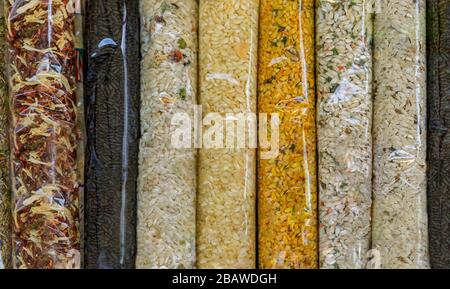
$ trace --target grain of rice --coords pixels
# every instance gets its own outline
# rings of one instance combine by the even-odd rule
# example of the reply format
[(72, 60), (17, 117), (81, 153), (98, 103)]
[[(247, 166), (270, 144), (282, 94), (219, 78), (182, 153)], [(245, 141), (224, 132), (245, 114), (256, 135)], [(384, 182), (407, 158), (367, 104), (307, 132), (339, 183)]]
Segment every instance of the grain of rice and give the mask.
[(425, 0), (391, 0), (382, 2), (381, 13), (376, 14), (374, 30), (374, 71), (375, 83), (374, 106), (374, 185), (373, 230), (372, 235), (373, 249), (379, 251), (381, 256), (380, 263), (381, 268), (429, 268), (426, 199), (426, 79), (425, 38)]
[(140, 4), (141, 18), (141, 44), (142, 61), (141, 70), (141, 132), (138, 189), (138, 215), (136, 268), (193, 268), (195, 264), (195, 214), (196, 180), (196, 150), (192, 148), (181, 149), (172, 147), (171, 136), (175, 127), (171, 126), (172, 116), (176, 113), (186, 113), (192, 118), (197, 95), (197, 0), (142, 0)]
[[(199, 163), (198, 223), (197, 260), (198, 268), (255, 268), (255, 176), (256, 158), (254, 149), (245, 149), (201, 149)], [(259, 0), (200, 0), (199, 25), (200, 99), (204, 114), (211, 112), (256, 112), (257, 41)]]
[(318, 113), (319, 175), (320, 267), (328, 269), (334, 268), (351, 269), (365, 268), (370, 239), (372, 156), (371, 126), (372, 122), (372, 31), (373, 25), (371, 16), (368, 10), (368, 0), (342, 1), (319, 0), (317, 8)]
[(259, 232), (259, 268), (316, 268), (318, 263), (317, 248), (317, 207), (315, 105), (314, 76), (314, 1), (308, 0), (285, 1), (281, 0), (261, 0), (259, 59), (259, 113), (277, 113), (280, 119), (280, 151), (277, 157), (272, 159), (259, 158), (258, 182), (259, 186), (258, 216)]

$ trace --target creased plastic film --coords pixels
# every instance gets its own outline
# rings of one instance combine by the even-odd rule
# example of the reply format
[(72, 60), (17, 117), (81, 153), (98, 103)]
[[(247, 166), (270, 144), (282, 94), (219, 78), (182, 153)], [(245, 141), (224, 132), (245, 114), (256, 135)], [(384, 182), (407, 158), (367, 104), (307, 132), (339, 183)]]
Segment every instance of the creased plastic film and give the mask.
[(384, 268), (429, 268), (426, 196), (426, 94), (425, 0), (392, 0), (380, 2), (381, 10), (375, 15), (374, 38), (374, 71), (375, 83), (374, 106), (374, 178), (373, 199), (374, 197), (372, 243), (374, 255), (379, 255), (379, 267)]
[[(248, 144), (240, 147), (231, 145), (225, 148), (225, 136), (221, 142), (222, 131), (219, 124), (227, 123), (223, 119), (231, 120), (239, 117), (235, 114), (227, 117), (226, 113), (241, 113), (247, 115), (256, 112), (256, 91), (257, 53), (259, 0), (200, 0), (199, 23), (200, 102), (202, 106), (204, 119), (203, 146), (200, 150), (199, 167), (199, 183), (197, 215), (198, 219), (197, 262), (199, 268), (254, 268), (256, 264), (255, 255), (255, 212), (256, 202), (255, 181), (256, 160), (255, 149)], [(209, 146), (205, 140), (211, 140)]]
[[(278, 148), (260, 148), (259, 157), (258, 184), (259, 264), (259, 268), (317, 268), (318, 261), (317, 248), (317, 227), (316, 138), (315, 115), (314, 66), (314, 1), (310, 0), (285, 1), (279, 0), (262, 0), (260, 11), (259, 56), (259, 78), (258, 82), (259, 100), (259, 113), (274, 114), (279, 118)], [(278, 149), (274, 155), (263, 155), (270, 149)], [(276, 138), (277, 134), (271, 130), (271, 138)]]
[[(197, 101), (197, 28), (198, 5), (196, 0), (142, 0), (140, 4), (141, 18), (141, 51), (142, 55), (141, 76), (141, 120), (141, 131), (138, 191), (138, 213), (137, 242), (138, 246), (136, 268), (153, 268), (190, 269), (195, 267), (195, 240), (196, 190), (197, 150), (193, 145), (193, 130), (194, 112)], [(183, 131), (184, 138), (180, 137), (179, 131)]]
[(7, 104), (8, 100), (7, 81), (4, 73), (6, 68), (5, 61), (5, 52), (6, 48), (5, 37), (5, 31), (6, 31), (4, 15), (1, 12), (0, 17), (0, 269), (5, 269), (10, 268), (11, 264), (11, 214), (9, 182), (9, 173), (8, 169), (9, 165), (8, 120), (8, 108)]
[(371, 231), (372, 145), (372, 33), (373, 26), (370, 2), (365, 0), (349, 1), (338, 1), (318, 0), (317, 5), (317, 66), (318, 106), (317, 114), (319, 157), (319, 232), (320, 268), (358, 269), (366, 266)]
[(444, 0), (427, 0), (427, 18), (428, 76), (428, 158), (428, 198), (430, 263), (432, 268), (439, 269), (445, 269), (450, 267), (450, 153), (450, 136), (448, 132), (450, 128), (450, 1)]
[(139, 14), (137, 1), (105, 0), (91, 0), (87, 2), (86, 33), (87, 57), (86, 100), (87, 144), (86, 153), (85, 233), (85, 252), (84, 263), (86, 268), (116, 269), (128, 269), (134, 267), (136, 218), (136, 195), (138, 164), (139, 110)]
[(9, 45), (10, 121), (10, 131), (13, 227), (13, 264), (15, 268), (80, 268), (80, 200), (82, 196), (83, 164), (84, 155), (82, 122), (80, 116), (83, 111), (81, 89), (77, 90), (82, 79), (81, 61), (80, 20), (81, 6), (79, 1), (64, 0), (40, 1), (32, 1), (12, 0), (7, 3), (7, 41)]

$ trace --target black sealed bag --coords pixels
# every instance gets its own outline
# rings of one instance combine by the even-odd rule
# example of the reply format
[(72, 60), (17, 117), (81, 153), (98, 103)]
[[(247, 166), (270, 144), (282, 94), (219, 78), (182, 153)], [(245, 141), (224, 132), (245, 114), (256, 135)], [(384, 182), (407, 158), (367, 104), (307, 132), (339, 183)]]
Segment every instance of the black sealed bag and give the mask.
[(88, 131), (86, 165), (85, 230), (85, 255), (84, 259), (86, 268), (133, 268), (135, 252), (136, 202), (136, 184), (138, 169), (139, 101), (139, 22), (138, 1), (126, 0), (92, 0), (87, 2), (86, 38), (88, 71), (86, 84), (87, 126)]
[(427, 21), (428, 33), (428, 112), (428, 196), (430, 260), (432, 268), (450, 268), (450, 145), (450, 136), (448, 132), (450, 128), (450, 0), (427, 0), (428, 17)]

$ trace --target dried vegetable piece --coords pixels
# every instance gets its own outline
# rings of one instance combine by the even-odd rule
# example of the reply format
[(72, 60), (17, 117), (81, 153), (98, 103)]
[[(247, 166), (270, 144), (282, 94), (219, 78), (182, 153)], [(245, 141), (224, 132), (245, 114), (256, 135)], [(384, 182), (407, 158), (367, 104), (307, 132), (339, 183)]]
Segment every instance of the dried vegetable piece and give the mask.
[(317, 59), (318, 111), (319, 175), (319, 210), (320, 268), (329, 268), (356, 269), (365, 267), (367, 260), (366, 256), (369, 248), (371, 221), (372, 147), (372, 36), (373, 24), (368, 0), (344, 1), (319, 0), (317, 7)]
[(428, 105), (428, 159), (428, 199), (430, 264), (432, 268), (441, 269), (450, 268), (450, 148), (450, 106), (450, 0), (427, 0), (428, 18), (427, 22), (428, 32)]
[(375, 84), (374, 107), (374, 194), (372, 245), (380, 254), (381, 268), (429, 268), (426, 199), (426, 102), (425, 15), (425, 0), (391, 0), (381, 2), (381, 11), (375, 15), (374, 38), (374, 70)]
[(3, 14), (0, 14), (0, 269), (6, 269), (11, 267), (11, 216), (10, 195), (8, 174), (9, 160), (8, 127), (8, 116), (7, 103), (8, 99), (7, 90), (7, 82), (4, 73), (6, 66), (4, 61), (6, 48), (5, 44), (5, 20)]
[(177, 114), (187, 115), (193, 120), (194, 106), (197, 102), (197, 27), (198, 5), (196, 0), (141, 0), (140, 5), (141, 17), (141, 53), (143, 58), (141, 68), (141, 121), (141, 131), (138, 190), (138, 216), (137, 239), (138, 248), (136, 262), (136, 268), (195, 268), (195, 241), (196, 183), (197, 150), (193, 148), (177, 148), (171, 141), (172, 135), (178, 126), (172, 124), (173, 117)]
[(259, 248), (259, 268), (317, 268), (318, 261), (317, 250), (317, 225), (316, 142), (315, 115), (314, 68), (314, 0), (304, 0), (288, 1), (280, 0), (262, 0), (260, 12), (259, 63), (259, 113), (277, 113), (280, 119), (279, 142), (280, 152), (276, 158), (268, 159), (259, 158), (258, 182), (259, 186), (258, 198)]
[[(197, 214), (197, 263), (199, 268), (255, 268), (255, 253), (255, 209), (256, 159), (255, 150), (247, 147), (240, 149), (201, 149), (199, 161), (199, 186)], [(200, 100), (205, 115), (211, 112), (224, 114), (228, 112), (241, 113), (255, 113), (256, 106), (257, 41), (259, 0), (200, 0), (199, 24)]]
[(77, 96), (77, 82), (81, 80), (80, 53), (76, 49), (79, 42), (74, 35), (81, 35), (80, 31), (76, 31), (75, 14), (80, 12), (81, 6), (78, 0), (12, 0), (7, 3), (7, 41), (9, 45), (9, 70), (11, 118), (10, 122), (11, 140), (11, 167), (13, 215), (13, 267), (18, 268), (80, 268), (80, 205), (83, 162), (81, 122), (79, 116), (82, 110), (82, 98)]
[(84, 264), (86, 268), (134, 268), (135, 259), (136, 197), (138, 166), (139, 110), (139, 7), (137, 1), (102, 0), (89, 0), (87, 4), (86, 30), (87, 40), (87, 64), (88, 68), (86, 85), (87, 101), (87, 129), (88, 127), (86, 158), (85, 221), (85, 249)]

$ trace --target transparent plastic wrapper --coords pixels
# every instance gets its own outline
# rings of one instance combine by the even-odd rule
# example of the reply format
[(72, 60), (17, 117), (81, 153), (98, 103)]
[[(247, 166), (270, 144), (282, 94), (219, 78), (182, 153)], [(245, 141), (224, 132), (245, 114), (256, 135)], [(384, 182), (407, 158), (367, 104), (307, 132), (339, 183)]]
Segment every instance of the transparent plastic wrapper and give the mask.
[(344, 269), (356, 269), (365, 268), (369, 249), (371, 222), (372, 156), (372, 54), (373, 26), (370, 2), (365, 0), (347, 1), (338, 1), (318, 0), (317, 5), (317, 42), (317, 66), (318, 106), (317, 115), (319, 158), (319, 243), (320, 267), (327, 269), (339, 268)]
[(6, 68), (5, 61), (5, 53), (6, 49), (5, 36), (5, 21), (3, 13), (0, 16), (0, 269), (6, 269), (10, 268), (11, 264), (11, 214), (9, 182), (9, 174), (8, 170), (9, 164), (9, 145), (8, 140), (9, 136), (8, 131), (8, 110), (7, 106), (8, 98), (7, 82), (4, 73)]
[(427, 8), (428, 72), (428, 142), (428, 202), (430, 262), (432, 268), (441, 269), (450, 268), (450, 150), (450, 125), (449, 121), (450, 111), (450, 0), (427, 0)]
[(226, 117), (227, 113), (247, 114), (256, 112), (256, 99), (257, 49), (259, 0), (201, 0), (199, 10), (199, 63), (200, 103), (203, 107), (204, 125), (203, 141), (210, 135), (216, 135), (214, 146), (207, 148), (204, 141), (199, 155), (199, 178), (197, 214), (197, 264), (199, 268), (254, 268), (256, 264), (255, 256), (256, 228), (255, 212), (256, 208), (256, 157), (255, 150), (249, 145), (239, 146), (226, 146), (220, 140), (223, 130), (219, 130), (213, 116), (219, 115), (225, 119), (237, 116)]
[(379, 256), (379, 267), (384, 268), (429, 268), (426, 195), (426, 93), (425, 0), (391, 0), (381, 2), (381, 11), (375, 15), (374, 38), (374, 74), (375, 80), (373, 142), (374, 154), (374, 168), (372, 248)]
[(9, 102), (10, 112), (10, 133), (13, 228), (12, 244), (13, 248), (13, 268), (80, 268), (80, 203), (82, 199), (82, 189), (84, 160), (83, 141), (83, 120), (81, 116), (83, 111), (81, 58), (81, 1), (67, 0), (40, 1), (36, 0), (12, 0), (6, 1), (6, 16), (10, 94)]
[[(316, 147), (314, 71), (314, 0), (283, 1), (279, 0), (262, 0), (260, 10), (259, 63), (259, 79), (258, 83), (259, 99), (259, 113), (276, 114), (279, 119), (279, 151), (277, 156), (264, 158), (262, 154), (264, 150), (260, 149), (258, 160), (258, 232), (259, 268), (317, 268), (318, 263), (317, 246), (317, 204)], [(276, 135), (272, 132), (272, 138)]]
[(86, 149), (85, 192), (85, 246), (84, 268), (119, 269), (134, 268), (136, 245), (136, 198), (138, 166), (139, 118), (139, 99), (140, 95), (139, 84), (139, 1), (103, 0), (91, 0), (86, 2), (86, 48), (87, 56), (86, 97), (87, 143)]
[[(197, 174), (197, 150), (193, 145), (193, 124), (195, 107), (197, 100), (197, 27), (198, 5), (196, 0), (140, 0), (141, 20), (141, 52), (142, 56), (141, 75), (141, 133), (139, 165), (138, 196), (137, 256), (136, 268), (152, 268), (191, 269), (195, 267), (195, 229)], [(188, 133), (191, 137), (186, 144), (180, 146), (172, 140), (180, 129)]]

